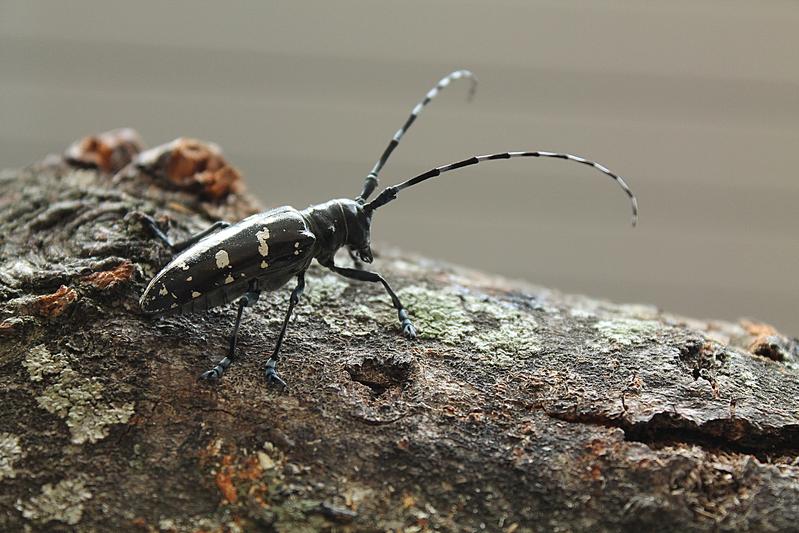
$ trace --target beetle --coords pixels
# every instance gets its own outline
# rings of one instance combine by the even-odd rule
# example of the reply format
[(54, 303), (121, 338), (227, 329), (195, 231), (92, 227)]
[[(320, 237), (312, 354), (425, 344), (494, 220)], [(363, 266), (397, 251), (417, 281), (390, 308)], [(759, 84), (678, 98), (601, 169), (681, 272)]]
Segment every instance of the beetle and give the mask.
[[(179, 243), (172, 243), (151, 217), (145, 215), (144, 222), (152, 234), (178, 254), (150, 281), (139, 302), (144, 313), (154, 315), (202, 311), (233, 302), (239, 306), (227, 353), (212, 369), (200, 374), (200, 380), (218, 381), (235, 359), (237, 337), (244, 309), (254, 304), (262, 291), (275, 291), (295, 277), (296, 284), (290, 295), (288, 306), (274, 349), (265, 366), (267, 383), (284, 389), (286, 384), (276, 371), (281, 349), (292, 313), (305, 288), (305, 273), (314, 259), (333, 272), (349, 279), (382, 284), (393, 304), (404, 336), (412, 340), (418, 334), (407, 311), (390, 285), (379, 273), (362, 269), (362, 263), (373, 262), (370, 231), (373, 214), (376, 210), (397, 198), (399, 192), (445, 173), (486, 161), (528, 157), (559, 158), (591, 166), (615, 180), (629, 197), (632, 208), (632, 222), (635, 227), (638, 215), (637, 200), (623, 178), (598, 163), (571, 154), (540, 151), (506, 152), (475, 156), (434, 168), (383, 190), (372, 201), (368, 200), (377, 187), (379, 174), (392, 153), (424, 107), (455, 79), (468, 79), (471, 83), (469, 97), (475, 93), (477, 79), (469, 70), (458, 70), (442, 78), (413, 109), (409, 117), (393, 137), (365, 179), (361, 193), (353, 199), (335, 199), (300, 210), (288, 206), (280, 207), (256, 214), (234, 224), (218, 221), (205, 230)], [(354, 268), (339, 266), (335, 261), (336, 251), (346, 247), (354, 261)]]

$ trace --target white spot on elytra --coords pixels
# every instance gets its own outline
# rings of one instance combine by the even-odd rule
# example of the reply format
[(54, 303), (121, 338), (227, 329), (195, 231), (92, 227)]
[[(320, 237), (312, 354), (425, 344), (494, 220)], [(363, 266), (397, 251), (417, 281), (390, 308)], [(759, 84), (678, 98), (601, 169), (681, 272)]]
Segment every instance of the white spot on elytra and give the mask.
[(299, 255), (299, 250), (295, 250), (294, 253), (294, 255)]
[(189, 266), (184, 262), (183, 262), (178, 265), (182, 270), (188, 270), (189, 268)]
[(187, 283), (188, 282), (192, 281), (193, 277), (191, 276), (190, 276), (186, 278)]
[(295, 242), (294, 246), (295, 248), (299, 248), (300, 244), (299, 242)]
[(234, 279), (229, 273), (225, 280), (225, 284), (229, 284), (234, 282)]
[(170, 307), (171, 308), (173, 309), (178, 307), (177, 303), (172, 303)]
[(230, 264), (229, 256), (226, 250), (219, 250), (215, 255), (216, 263), (218, 268), (224, 268)]
[(264, 269), (268, 268), (269, 265), (268, 264), (266, 261), (262, 261), (260, 265), (260, 268)]
[(159, 292), (160, 295), (165, 296), (169, 293), (168, 292), (164, 284), (162, 284), (162, 286)]
[(269, 249), (268, 245), (267, 240), (270, 236), (269, 229), (266, 227), (261, 228), (263, 229), (256, 233), (256, 237), (259, 243), (258, 249), (260, 254), (264, 257), (268, 256)]
[(202, 295), (200, 294), (202, 293), (195, 291), (192, 292), (192, 297), (195, 298), (196, 298)]

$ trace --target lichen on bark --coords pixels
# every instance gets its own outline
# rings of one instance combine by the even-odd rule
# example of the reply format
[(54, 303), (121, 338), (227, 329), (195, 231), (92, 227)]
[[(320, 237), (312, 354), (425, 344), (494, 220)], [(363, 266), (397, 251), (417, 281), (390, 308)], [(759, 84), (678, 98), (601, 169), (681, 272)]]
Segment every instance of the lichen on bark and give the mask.
[(18, 500), (15, 507), (21, 512), (23, 517), (39, 524), (55, 521), (71, 525), (79, 524), (84, 510), (83, 503), (92, 497), (92, 493), (88, 491), (83, 480), (79, 479), (63, 480), (54, 485), (48, 483), (43, 486), (40, 494), (31, 498), (27, 501)]
[(13, 466), (24, 456), (23, 451), (19, 445), (19, 436), (7, 433), (0, 433), (0, 481), (4, 478), (11, 478), (16, 477), (16, 472)]

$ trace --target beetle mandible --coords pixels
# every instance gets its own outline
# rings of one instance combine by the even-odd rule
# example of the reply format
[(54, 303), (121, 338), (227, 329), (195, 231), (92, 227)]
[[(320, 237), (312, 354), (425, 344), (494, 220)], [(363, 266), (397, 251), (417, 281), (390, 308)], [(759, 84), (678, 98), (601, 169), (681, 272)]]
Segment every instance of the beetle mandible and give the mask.
[[(397, 131), (365, 180), (362, 192), (353, 199), (336, 199), (300, 210), (287, 206), (275, 208), (249, 217), (235, 224), (218, 221), (205, 230), (179, 243), (172, 243), (150, 216), (145, 216), (145, 223), (156, 237), (178, 254), (151, 280), (140, 300), (140, 306), (145, 313), (155, 315), (200, 311), (232, 302), (238, 305), (236, 320), (229, 342), (228, 354), (211, 369), (201, 374), (201, 380), (217, 381), (234, 361), (238, 334), (244, 308), (254, 304), (262, 291), (274, 291), (296, 277), (296, 285), (290, 295), (288, 308), (273, 351), (264, 368), (268, 384), (285, 388), (286, 384), (276, 372), (280, 351), (291, 315), (305, 287), (305, 273), (314, 259), (337, 274), (354, 280), (381, 283), (391, 299), (405, 338), (414, 339), (417, 333), (407, 311), (390, 285), (379, 273), (363, 270), (360, 262), (371, 263), (373, 259), (370, 243), (370, 228), (373, 215), (377, 209), (395, 199), (400, 191), (447, 172), (486, 161), (524, 157), (560, 158), (591, 166), (615, 180), (630, 198), (633, 213), (632, 224), (636, 224), (638, 213), (637, 199), (622, 178), (598, 163), (570, 154), (540, 151), (518, 151), (475, 156), (432, 169), (384, 190), (372, 201), (367, 201), (378, 185), (378, 175), (403, 136), (426, 105), (454, 80), (463, 78), (471, 81), (469, 98), (475, 93), (477, 79), (469, 70), (458, 70), (441, 79), (414, 108), (402, 127)], [(334, 256), (343, 247), (348, 248), (356, 268), (341, 267), (335, 263)]]

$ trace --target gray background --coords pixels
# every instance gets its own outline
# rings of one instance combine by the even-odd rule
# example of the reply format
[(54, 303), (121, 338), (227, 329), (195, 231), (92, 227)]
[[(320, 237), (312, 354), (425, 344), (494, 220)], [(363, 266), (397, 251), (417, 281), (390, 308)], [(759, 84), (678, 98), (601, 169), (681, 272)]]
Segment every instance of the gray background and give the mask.
[(0, 167), (23, 166), (85, 134), (122, 126), (134, 126), (151, 146), (184, 134), (218, 142), (246, 177), (249, 186), (268, 206), (291, 204), (300, 207), (336, 196), (354, 196), (375, 159), (417, 100), (444, 74), (456, 68), (471, 68), (482, 80), (474, 103), (465, 104), (466, 84), (455, 85), (426, 110), (382, 174), (386, 185), (437, 165), (482, 152), (534, 149), (566, 151), (594, 158), (627, 177), (641, 204), (640, 227), (630, 229), (627, 199), (609, 179), (587, 168), (561, 161), (519, 160), (483, 164), (412, 189), (375, 218), (375, 241), (562, 289), (621, 301), (653, 303), (667, 310), (702, 317), (757, 317), (799, 335), (796, 273), (799, 266), (797, 155), (799, 144), (799, 5), (792, 1), (680, 0), (667, 2), (457, 1), (385, 3), (363, 0), (269, 3), (190, 2), (34, 2), (4, 0), (0, 2)]

